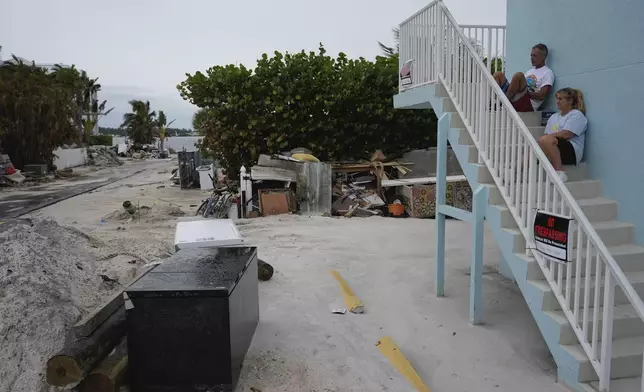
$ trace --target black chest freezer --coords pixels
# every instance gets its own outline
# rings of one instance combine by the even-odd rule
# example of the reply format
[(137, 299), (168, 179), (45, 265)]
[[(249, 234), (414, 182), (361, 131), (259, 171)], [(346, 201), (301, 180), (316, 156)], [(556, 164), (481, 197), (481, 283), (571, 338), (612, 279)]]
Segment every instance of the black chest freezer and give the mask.
[(228, 248), (210, 248), (182, 249), (135, 283), (126, 291), (130, 301), (127, 307), (128, 341), (128, 371), (133, 392), (232, 392), (237, 384), (243, 360), (248, 349), (259, 321), (257, 258), (257, 250), (253, 247), (232, 247)]

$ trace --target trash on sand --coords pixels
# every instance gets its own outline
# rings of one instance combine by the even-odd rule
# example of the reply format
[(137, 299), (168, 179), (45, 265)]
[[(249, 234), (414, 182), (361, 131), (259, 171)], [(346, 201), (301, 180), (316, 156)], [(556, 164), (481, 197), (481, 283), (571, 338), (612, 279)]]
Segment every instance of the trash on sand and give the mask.
[(364, 307), (361, 301), (355, 294), (351, 288), (348, 284), (337, 271), (333, 270), (332, 269), (331, 273), (333, 277), (337, 280), (340, 286), (341, 290), (343, 296), (348, 309), (353, 313), (360, 314), (364, 312)]
[(338, 308), (336, 309), (332, 309), (332, 313), (335, 314), (344, 314), (342, 315), (346, 314), (347, 310), (345, 309)]
[(129, 201), (127, 200), (123, 202), (123, 206), (127, 213), (131, 215), (135, 214), (137, 210), (136, 206), (135, 206)]
[(394, 178), (405, 175), (411, 171), (406, 166), (410, 163), (385, 162), (386, 158), (382, 151), (377, 150), (373, 153), (370, 161), (354, 162), (338, 162), (332, 163), (334, 178), (332, 211), (334, 215), (349, 217), (368, 217), (387, 213), (387, 205), (393, 202), (395, 195), (383, 186), (383, 182), (389, 181), (390, 177)]
[(15, 183), (19, 184), (25, 181), (26, 177), (23, 176), (19, 170), (14, 170), (16, 171), (12, 174), (7, 174), (3, 177)]

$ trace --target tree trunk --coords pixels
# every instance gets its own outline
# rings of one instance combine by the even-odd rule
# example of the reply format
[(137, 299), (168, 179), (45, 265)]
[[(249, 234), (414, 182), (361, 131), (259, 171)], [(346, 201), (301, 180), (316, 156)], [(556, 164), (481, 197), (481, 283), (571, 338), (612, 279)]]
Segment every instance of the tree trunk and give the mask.
[(128, 358), (127, 347), (127, 338), (124, 338), (116, 347), (113, 352), (104, 359), (83, 381), (79, 387), (79, 392), (118, 392), (120, 387), (124, 382), (127, 371)]
[(126, 335), (126, 317), (125, 308), (122, 307), (109, 318), (89, 337), (77, 340), (61, 350), (58, 354), (52, 357), (47, 363), (46, 375), (48, 384), (56, 386), (64, 386), (81, 381), (121, 340)]

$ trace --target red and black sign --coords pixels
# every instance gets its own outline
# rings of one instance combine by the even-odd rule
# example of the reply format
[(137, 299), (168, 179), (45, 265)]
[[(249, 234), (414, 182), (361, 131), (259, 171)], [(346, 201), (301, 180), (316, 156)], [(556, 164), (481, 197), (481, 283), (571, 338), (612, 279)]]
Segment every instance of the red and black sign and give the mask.
[(553, 214), (541, 211), (537, 211), (535, 217), (533, 231), (534, 229), (534, 238), (537, 250), (544, 255), (556, 261), (565, 262), (571, 261), (572, 251), (571, 252), (572, 236), (572, 229), (571, 218)]
[(401, 85), (404, 87), (410, 86), (412, 83), (412, 68), (413, 60), (407, 60), (403, 65), (400, 70), (400, 75)]

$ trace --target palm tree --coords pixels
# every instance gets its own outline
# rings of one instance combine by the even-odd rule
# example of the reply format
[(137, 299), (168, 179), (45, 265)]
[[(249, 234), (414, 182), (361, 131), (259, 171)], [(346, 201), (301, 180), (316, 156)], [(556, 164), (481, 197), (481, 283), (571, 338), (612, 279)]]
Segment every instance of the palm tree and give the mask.
[(99, 102), (97, 98), (98, 93), (101, 89), (101, 85), (98, 82), (98, 78), (90, 79), (85, 71), (80, 71), (73, 65), (69, 67), (58, 64), (53, 67), (53, 76), (57, 82), (70, 89), (74, 96), (74, 102), (76, 106), (76, 113), (74, 121), (82, 137), (82, 142), (88, 142), (90, 134), (98, 122), (99, 118), (108, 114), (113, 110), (113, 108), (106, 110), (106, 101)]
[(154, 138), (154, 134), (153, 127), (157, 125), (156, 112), (150, 110), (150, 102), (148, 101), (144, 102), (140, 100), (132, 100), (128, 103), (132, 106), (132, 112), (124, 114), (122, 128), (126, 128), (128, 135), (135, 144), (144, 144), (151, 143)]
[(391, 47), (387, 46), (381, 42), (379, 40), (378, 43), (384, 56), (388, 57), (392, 57), (396, 54), (399, 53), (400, 37), (400, 32), (399, 28), (393, 28), (392, 31), (394, 38), (395, 47)]
[(165, 140), (168, 136), (167, 135), (167, 129), (171, 124), (175, 122), (173, 119), (170, 123), (167, 123), (167, 119), (165, 114), (163, 111), (159, 111), (158, 116), (156, 122), (156, 126), (157, 130), (155, 131), (156, 135), (155, 136), (159, 138), (160, 142), (160, 150), (163, 151), (164, 149), (164, 144)]

